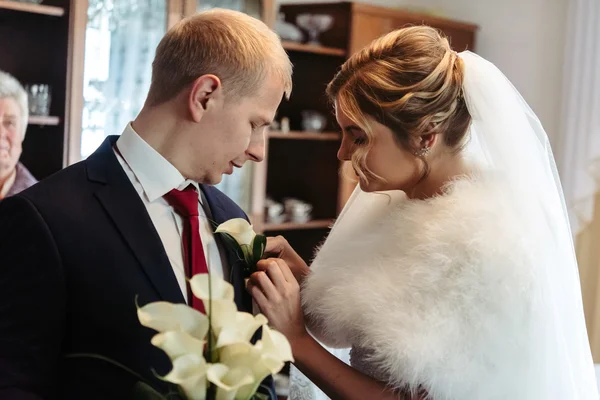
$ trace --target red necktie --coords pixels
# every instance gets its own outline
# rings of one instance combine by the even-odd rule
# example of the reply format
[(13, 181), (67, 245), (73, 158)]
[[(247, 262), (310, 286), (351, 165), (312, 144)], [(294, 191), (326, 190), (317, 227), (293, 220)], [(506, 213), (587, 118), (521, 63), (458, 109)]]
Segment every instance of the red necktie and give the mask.
[[(208, 268), (199, 231), (198, 206), (198, 193), (193, 185), (190, 185), (182, 191), (175, 189), (172, 190), (164, 196), (167, 201), (183, 219), (183, 230), (182, 235), (184, 258), (184, 262), (186, 270), (186, 276), (188, 279), (197, 274), (204, 273), (208, 273)], [(188, 301), (195, 310), (205, 313), (203, 302), (199, 299), (192, 295), (189, 285), (187, 283)]]

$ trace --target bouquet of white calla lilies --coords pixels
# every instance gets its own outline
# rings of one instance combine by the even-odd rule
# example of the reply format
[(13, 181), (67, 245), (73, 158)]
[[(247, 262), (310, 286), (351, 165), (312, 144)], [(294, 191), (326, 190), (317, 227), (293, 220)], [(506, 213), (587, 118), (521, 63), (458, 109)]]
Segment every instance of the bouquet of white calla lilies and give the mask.
[(247, 276), (256, 271), (256, 264), (263, 256), (266, 245), (266, 236), (255, 233), (251, 224), (246, 219), (240, 218), (234, 218), (223, 223), (216, 228), (215, 233), (221, 234), (233, 248), (240, 258), (244, 260)]
[[(138, 309), (138, 317), (142, 325), (159, 331), (152, 339), (152, 344), (165, 352), (172, 361), (173, 368), (163, 379), (179, 386), (189, 400), (207, 400), (209, 386), (213, 384), (215, 400), (246, 400), (253, 399), (262, 381), (270, 374), (276, 374), (281, 370), (287, 361), (293, 361), (291, 347), (284, 335), (269, 328), (267, 319), (262, 313), (255, 316), (249, 313), (239, 312), (234, 301), (234, 293), (232, 285), (222, 279), (205, 274), (197, 274), (189, 281), (194, 296), (204, 301), (207, 316), (186, 305), (163, 302), (150, 303)], [(262, 338), (253, 345), (251, 340), (257, 330), (262, 327)]]

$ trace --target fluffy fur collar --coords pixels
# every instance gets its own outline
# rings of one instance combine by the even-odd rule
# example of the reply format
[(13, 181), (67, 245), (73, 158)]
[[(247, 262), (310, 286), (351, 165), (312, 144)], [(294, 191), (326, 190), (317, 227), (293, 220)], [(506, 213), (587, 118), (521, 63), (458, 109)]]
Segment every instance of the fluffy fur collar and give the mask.
[(434, 400), (523, 399), (521, 366), (528, 360), (527, 345), (533, 339), (530, 327), (531, 298), (528, 294), (533, 283), (533, 256), (528, 250), (531, 234), (523, 231), (509, 199), (513, 195), (502, 190), (501, 179), (495, 176), (481, 175), (456, 181), (448, 185), (444, 195), (424, 201), (408, 200), (401, 196), (359, 193), (342, 215), (312, 264), (312, 272), (302, 288), (303, 302), (308, 318), (319, 325), (317, 337), (329, 346), (365, 348), (371, 355), (368, 361), (378, 372), (378, 378), (386, 380), (393, 387), (414, 389), (423, 385)]

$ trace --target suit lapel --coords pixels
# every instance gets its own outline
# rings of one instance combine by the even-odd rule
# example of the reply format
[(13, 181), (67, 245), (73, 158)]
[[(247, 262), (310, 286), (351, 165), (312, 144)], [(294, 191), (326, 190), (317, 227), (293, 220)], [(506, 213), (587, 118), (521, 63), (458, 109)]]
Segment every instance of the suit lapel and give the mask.
[[(226, 249), (226, 253), (230, 268), (230, 273), (229, 282), (233, 285), (234, 289), (235, 302), (239, 310), (248, 312), (252, 312), (252, 300), (245, 288), (245, 282), (243, 272), (242, 263), (235, 251), (233, 251), (221, 237), (222, 236), (216, 233), (215, 239), (222, 248)], [(200, 185), (209, 206), (213, 219), (217, 225), (221, 224), (231, 218), (231, 213), (226, 210), (216, 195), (216, 189), (206, 185)], [(215, 225), (212, 232), (216, 229)]]
[(122, 168), (113, 151), (112, 146), (118, 137), (113, 136), (106, 139), (97, 151), (87, 159), (88, 178), (92, 181), (102, 184), (95, 193), (97, 198), (113, 222), (123, 238), (137, 259), (143, 272), (155, 289), (162, 300), (177, 303), (184, 303), (185, 300), (174, 275), (163, 245), (142, 201)]

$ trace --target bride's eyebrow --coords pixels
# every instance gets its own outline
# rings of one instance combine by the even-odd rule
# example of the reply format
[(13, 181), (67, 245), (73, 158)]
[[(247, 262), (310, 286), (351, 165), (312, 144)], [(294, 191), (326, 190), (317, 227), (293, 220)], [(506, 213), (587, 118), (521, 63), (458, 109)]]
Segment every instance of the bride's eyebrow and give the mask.
[(344, 126), (343, 130), (349, 133), (362, 133), (362, 129), (356, 125), (350, 125), (345, 127)]

